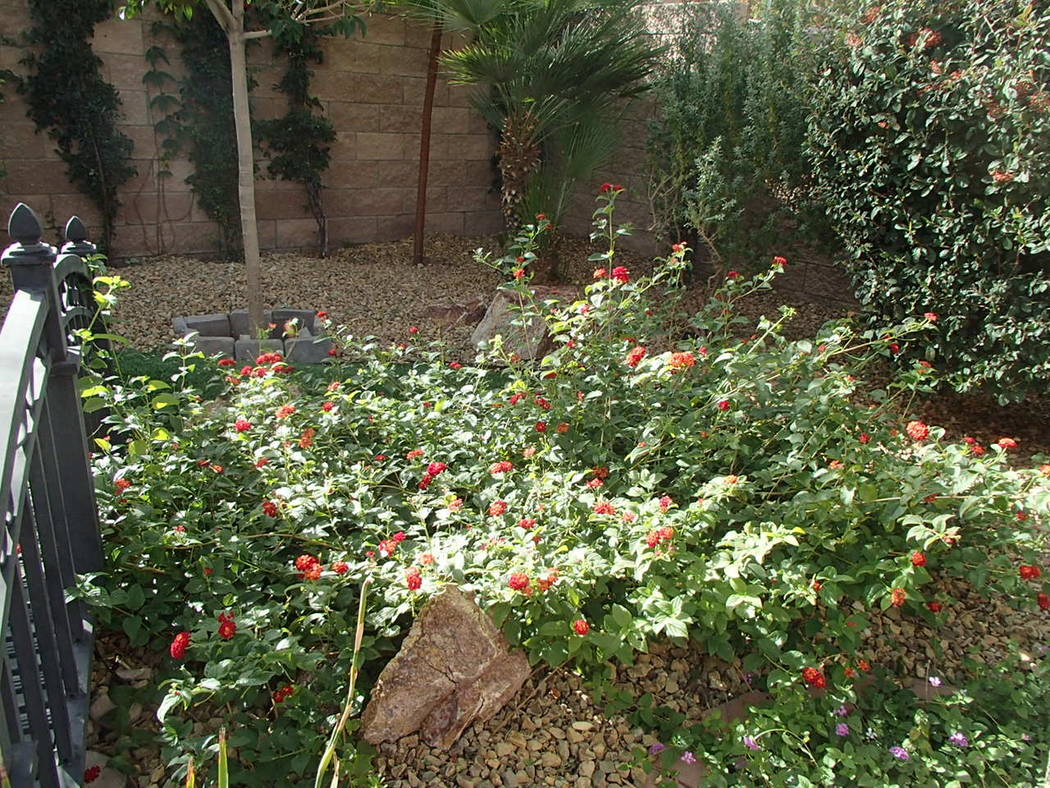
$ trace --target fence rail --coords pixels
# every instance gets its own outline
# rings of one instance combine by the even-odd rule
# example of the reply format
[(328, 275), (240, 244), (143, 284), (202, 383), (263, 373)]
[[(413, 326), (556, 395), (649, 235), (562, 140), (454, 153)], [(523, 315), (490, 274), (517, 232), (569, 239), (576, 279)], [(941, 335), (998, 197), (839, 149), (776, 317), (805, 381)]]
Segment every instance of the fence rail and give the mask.
[(95, 316), (92, 280), (83, 258), (95, 252), (80, 221), (74, 217), (66, 226), (66, 243), (58, 250), (42, 241), (42, 223), (28, 206), (20, 203), (10, 216), (9, 233), (15, 242), (3, 251), (2, 263), (10, 268), (15, 294), (0, 333), (0, 509), (3, 515), (0, 539), (0, 703), (0, 748), (4, 767), (13, 786), (80, 786), (85, 760), (84, 738), (89, 700), (89, 681), (94, 631), (81, 602), (65, 598), (77, 574), (102, 568), (97, 509), (77, 382), (81, 359), (75, 330), (88, 326)]

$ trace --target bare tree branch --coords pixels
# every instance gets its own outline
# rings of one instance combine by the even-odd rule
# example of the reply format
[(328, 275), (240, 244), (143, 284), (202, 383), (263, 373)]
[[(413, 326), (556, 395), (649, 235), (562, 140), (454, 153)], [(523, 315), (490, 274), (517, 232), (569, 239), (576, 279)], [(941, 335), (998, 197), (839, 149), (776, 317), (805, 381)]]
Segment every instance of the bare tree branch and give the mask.
[(259, 39), (271, 36), (271, 30), (256, 30), (254, 31), (248, 31), (243, 34), (244, 40)]
[(235, 21), (233, 15), (222, 0), (206, 0), (206, 4), (224, 31), (228, 33), (234, 31), (236, 27)]

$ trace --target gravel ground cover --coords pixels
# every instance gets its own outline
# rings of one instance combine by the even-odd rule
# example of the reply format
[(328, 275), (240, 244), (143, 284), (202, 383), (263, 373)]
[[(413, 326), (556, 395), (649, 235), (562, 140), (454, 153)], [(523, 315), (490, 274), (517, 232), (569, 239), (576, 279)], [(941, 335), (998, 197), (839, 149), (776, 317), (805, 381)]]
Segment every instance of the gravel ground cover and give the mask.
[[(639, 765), (644, 751), (657, 740), (618, 715), (608, 715), (571, 670), (537, 669), (515, 701), (483, 725), (469, 728), (447, 753), (429, 748), (414, 735), (380, 747), (374, 764), (390, 788), (450, 787), (481, 788), (528, 786), (646, 786), (646, 775)], [(966, 680), (965, 657), (988, 663), (1000, 660), (1012, 651), (1012, 641), (1023, 655), (1040, 656), (1050, 647), (1050, 620), (1014, 609), (1000, 600), (983, 598), (976, 590), (959, 583), (940, 585), (945, 609), (933, 621), (904, 616), (896, 609), (873, 613), (863, 648), (856, 654), (896, 676), (905, 686), (926, 686), (930, 677), (940, 678), (947, 687)], [(739, 662), (727, 663), (698, 649), (657, 642), (632, 665), (615, 665), (616, 685), (638, 697), (651, 692), (657, 702), (684, 714), (688, 723), (748, 692), (751, 686)], [(89, 724), (89, 745), (98, 764), (116, 752), (122, 735), (118, 721), (122, 713), (140, 735), (156, 729), (155, 709), (136, 704), (114, 711), (107, 695), (120, 699), (121, 687), (146, 686), (163, 661), (163, 653), (129, 650), (119, 637), (101, 640), (94, 675), (96, 712)], [(164, 768), (157, 748), (144, 743), (130, 753), (138, 772), (127, 785), (151, 787), (163, 785)], [(114, 769), (105, 769), (110, 786), (123, 785)]]

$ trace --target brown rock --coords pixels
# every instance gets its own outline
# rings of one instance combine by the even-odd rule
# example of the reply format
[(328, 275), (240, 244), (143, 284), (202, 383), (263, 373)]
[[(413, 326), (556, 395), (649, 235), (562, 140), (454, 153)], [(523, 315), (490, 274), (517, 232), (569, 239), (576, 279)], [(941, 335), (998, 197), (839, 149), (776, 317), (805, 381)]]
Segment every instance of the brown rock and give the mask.
[[(525, 325), (515, 325), (521, 318), (520, 310), (528, 303), (519, 293), (510, 289), (499, 289), (484, 316), (472, 334), (471, 341), (475, 348), (489, 342), (498, 335), (502, 336), (504, 350), (509, 354), (515, 354), (522, 359), (531, 360), (542, 358), (552, 348), (545, 320), (538, 313)], [(532, 290), (536, 298), (538, 309), (543, 309), (542, 302), (556, 299), (566, 303), (575, 297), (575, 289), (568, 287), (536, 286)]]
[(483, 318), (486, 312), (486, 305), (482, 300), (478, 299), (463, 303), (434, 304), (426, 309), (426, 316), (439, 325), (445, 326), (462, 325), (475, 325)]
[(414, 623), (399, 652), (382, 671), (362, 718), (362, 736), (372, 744), (399, 739), (421, 729), (425, 739), (433, 745), (447, 749), (472, 722), (489, 718), (517, 693), (528, 675), (528, 663), (523, 653), (510, 653), (504, 637), (468, 594), (454, 586), (448, 586), (425, 606)]

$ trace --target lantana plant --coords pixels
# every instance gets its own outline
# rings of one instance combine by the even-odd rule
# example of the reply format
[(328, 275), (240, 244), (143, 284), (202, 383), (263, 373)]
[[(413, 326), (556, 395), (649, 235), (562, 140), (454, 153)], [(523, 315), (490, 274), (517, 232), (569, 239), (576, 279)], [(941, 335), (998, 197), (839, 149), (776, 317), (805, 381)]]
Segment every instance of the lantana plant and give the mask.
[[(337, 365), (295, 372), (275, 353), (239, 369), (177, 346), (175, 380), (98, 380), (90, 391), (110, 408), (109, 433), (94, 461), (109, 561), (106, 571), (84, 578), (79, 591), (96, 606), (102, 626), (123, 632), (132, 647), (164, 653), (163, 698), (158, 712), (174, 774), (182, 774), (193, 754), (214, 743), (218, 721), (229, 730), (231, 780), (238, 785), (308, 785), (344, 703), (355, 650), (363, 663), (361, 691), (350, 693), (353, 713), (421, 607), (447, 583), (470, 589), (508, 638), (535, 663), (571, 664), (599, 683), (612, 662), (629, 663), (658, 638), (742, 662), (802, 725), (816, 724), (811, 688), (848, 696), (869, 658), (862, 634), (875, 610), (891, 608), (931, 624), (951, 602), (941, 581), (956, 577), (1044, 616), (1047, 585), (1038, 569), (1044, 539), (1038, 525), (1050, 502), (1049, 468), (1011, 469), (1007, 444), (955, 443), (908, 411), (908, 401), (933, 372), (917, 368), (879, 391), (864, 388), (863, 376), (904, 337), (917, 343), (932, 323), (922, 314), (881, 330), (859, 330), (844, 320), (827, 324), (811, 340), (789, 341), (781, 332), (793, 309), (751, 323), (735, 311), (739, 300), (768, 287), (790, 261), (776, 257), (755, 277), (729, 276), (698, 314), (680, 315), (680, 282), (689, 251), (678, 245), (642, 277), (616, 261), (615, 203), (621, 189), (601, 192), (595, 220), (608, 245), (578, 300), (537, 302), (530, 284), (529, 264), (547, 222), (527, 225), (511, 255), (495, 261), (521, 299), (520, 322), (544, 321), (554, 349), (539, 361), (523, 361), (497, 341), (470, 364), (406, 326), (404, 341), (393, 347), (340, 334)], [(667, 749), (725, 768), (729, 756), (697, 731)], [(822, 720), (830, 732), (813, 741), (813, 762), (844, 757), (834, 725), (856, 722)], [(367, 745), (340, 748), (342, 775), (367, 773)], [(366, 579), (372, 585), (359, 649), (353, 644), (359, 588)], [(908, 744), (912, 759), (921, 755), (929, 734), (919, 730)], [(747, 735), (768, 756), (771, 738), (757, 729)], [(189, 384), (191, 373), (206, 380), (203, 390)], [(757, 751), (740, 738), (738, 756)]]

